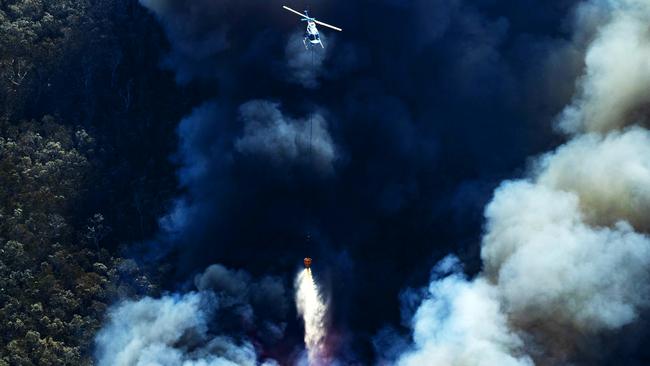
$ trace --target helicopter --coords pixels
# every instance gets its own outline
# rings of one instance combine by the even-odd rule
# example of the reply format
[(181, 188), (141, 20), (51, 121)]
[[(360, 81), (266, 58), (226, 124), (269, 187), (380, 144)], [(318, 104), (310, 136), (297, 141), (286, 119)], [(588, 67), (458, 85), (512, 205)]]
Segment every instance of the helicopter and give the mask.
[(309, 16), (307, 10), (305, 10), (304, 14), (297, 11), (286, 6), (283, 6), (284, 9), (294, 13), (302, 17), (302, 21), (307, 21), (307, 27), (305, 35), (303, 41), (306, 49), (309, 49), (309, 45), (314, 46), (318, 44), (323, 48), (325, 48), (321, 40), (316, 24), (324, 26), (335, 30), (340, 32), (342, 29), (328, 24), (317, 20)]

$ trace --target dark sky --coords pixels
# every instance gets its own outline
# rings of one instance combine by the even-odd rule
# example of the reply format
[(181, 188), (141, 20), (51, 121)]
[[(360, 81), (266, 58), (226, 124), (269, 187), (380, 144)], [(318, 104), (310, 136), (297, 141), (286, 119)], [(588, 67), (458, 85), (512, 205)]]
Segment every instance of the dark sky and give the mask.
[[(431, 267), (448, 253), (457, 253), (471, 274), (480, 270), (479, 253), (483, 208), (501, 180), (522, 176), (529, 158), (556, 145), (560, 139), (552, 130), (552, 119), (569, 101), (582, 64), (575, 60), (569, 18), (576, 1), (521, 0), (517, 1), (479, 0), (286, 1), (286, 5), (299, 9), (309, 7), (313, 16), (345, 29), (341, 34), (322, 28), (326, 51), (317, 51), (314, 68), (300, 39), (304, 24), (283, 9), (280, 1), (141, 0), (159, 18), (170, 42), (170, 50), (159, 66), (175, 71), (180, 88), (198, 83), (211, 90), (212, 97), (198, 102), (194, 111), (179, 123), (180, 150), (172, 158), (181, 165), (178, 177), (185, 192), (170, 215), (163, 219), (157, 249), (172, 247), (167, 259), (175, 264), (174, 280), (181, 285), (213, 263), (244, 270), (255, 276), (271, 275), (283, 278), (288, 287), (306, 255), (314, 258), (314, 270), (331, 301), (332, 328), (343, 340), (338, 352), (341, 359), (368, 361), (374, 358), (371, 340), (383, 327), (401, 325), (400, 295), (406, 288), (426, 285)], [(306, 127), (310, 120), (316, 125), (311, 155)], [(297, 321), (290, 316), (288, 332), (300, 339)]]

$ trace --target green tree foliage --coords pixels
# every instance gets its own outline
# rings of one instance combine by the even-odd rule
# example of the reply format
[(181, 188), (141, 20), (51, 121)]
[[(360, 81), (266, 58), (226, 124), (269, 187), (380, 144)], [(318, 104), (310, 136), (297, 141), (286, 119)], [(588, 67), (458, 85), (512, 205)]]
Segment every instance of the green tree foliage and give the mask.
[(202, 98), (201, 86), (181, 90), (176, 87), (172, 75), (158, 67), (166, 42), (158, 23), (134, 0), (0, 0), (0, 365), (91, 365), (92, 340), (109, 304), (120, 298), (144, 295), (156, 290), (135, 261), (118, 258), (119, 249), (129, 243), (141, 241), (156, 231), (157, 220), (167, 209), (168, 198), (176, 193), (175, 169), (168, 158), (175, 149), (175, 125), (194, 103), (191, 98)]
[(56, 67), (60, 65), (66, 50), (76, 44), (70, 40), (76, 35), (74, 31), (79, 25), (89, 5), (87, 1), (65, 0), (50, 1), (44, 0), (2, 0), (0, 4), (0, 100), (3, 106), (5, 116), (11, 116), (20, 111), (24, 108), (29, 94), (47, 87), (49, 78)]
[(168, 158), (176, 148), (175, 125), (196, 103), (188, 99), (198, 97), (193, 93), (183, 92), (176, 86), (172, 72), (161, 70), (160, 64), (166, 49), (166, 39), (157, 21), (135, 0), (0, 0), (0, 123), (35, 119), (40, 120), (43, 115), (54, 115), (70, 126), (82, 126), (96, 138), (97, 149), (91, 163), (96, 179), (92, 184), (98, 190), (87, 192), (91, 197), (80, 203), (85, 218), (100, 210), (112, 230), (108, 235), (109, 245), (115, 247), (124, 242), (141, 241), (156, 230), (159, 217), (168, 211), (166, 198), (176, 193), (175, 168)]
[(93, 139), (83, 130), (74, 131), (57, 123), (49, 116), (38, 122), (25, 122), (9, 129), (0, 140), (0, 317), (0, 364), (17, 365), (76, 365), (91, 364), (90, 351), (93, 337), (100, 324), (109, 302), (119, 297), (151, 291), (150, 284), (132, 261), (116, 259), (100, 247), (108, 229), (101, 214), (92, 215), (83, 228), (75, 228), (70, 222), (74, 214), (74, 204), (83, 194), (84, 182), (89, 170), (89, 162), (86, 156), (93, 148)]

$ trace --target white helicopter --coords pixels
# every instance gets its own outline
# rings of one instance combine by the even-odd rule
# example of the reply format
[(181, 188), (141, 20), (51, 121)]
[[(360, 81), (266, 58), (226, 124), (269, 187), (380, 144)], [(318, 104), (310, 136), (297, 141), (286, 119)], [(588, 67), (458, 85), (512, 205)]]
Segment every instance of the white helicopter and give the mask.
[(308, 44), (315, 45), (320, 44), (323, 49), (324, 46), (321, 40), (316, 24), (318, 24), (335, 30), (340, 32), (343, 29), (319, 21), (309, 16), (306, 10), (304, 14), (297, 11), (286, 6), (283, 6), (283, 8), (300, 16), (303, 17), (302, 21), (307, 21), (307, 27), (303, 42), (308, 50), (309, 48)]

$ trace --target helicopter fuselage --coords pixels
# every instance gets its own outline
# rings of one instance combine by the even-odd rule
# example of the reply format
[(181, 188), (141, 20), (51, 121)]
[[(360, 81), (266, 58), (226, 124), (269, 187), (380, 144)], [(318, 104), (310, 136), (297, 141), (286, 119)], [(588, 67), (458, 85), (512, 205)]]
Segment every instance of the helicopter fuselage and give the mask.
[(305, 40), (315, 45), (320, 43), (320, 37), (319, 32), (314, 21), (308, 21), (307, 28), (305, 35)]

